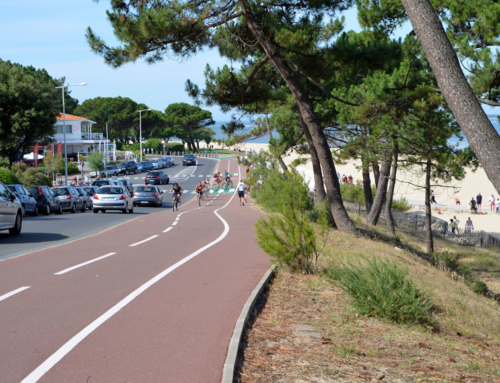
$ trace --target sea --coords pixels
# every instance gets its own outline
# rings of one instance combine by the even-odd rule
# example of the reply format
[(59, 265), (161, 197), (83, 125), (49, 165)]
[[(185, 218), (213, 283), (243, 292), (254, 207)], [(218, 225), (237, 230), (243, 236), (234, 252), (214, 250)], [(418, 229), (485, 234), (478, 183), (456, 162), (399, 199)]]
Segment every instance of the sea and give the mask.
[[(216, 133), (215, 138), (220, 139), (227, 139), (227, 135), (222, 132), (221, 126), (229, 123), (231, 121), (218, 121), (213, 125), (209, 127)], [(462, 141), (457, 138), (450, 139), (449, 143), (459, 149), (465, 148), (469, 146), (467, 139), (464, 136)], [(487, 115), (496, 130), (500, 135), (500, 126), (499, 115)], [(248, 143), (269, 143), (269, 139), (267, 135), (250, 141), (249, 139)], [(253, 125), (251, 122), (243, 122), (246, 128), (243, 132), (252, 130)], [(278, 134), (272, 133), (276, 136)]]

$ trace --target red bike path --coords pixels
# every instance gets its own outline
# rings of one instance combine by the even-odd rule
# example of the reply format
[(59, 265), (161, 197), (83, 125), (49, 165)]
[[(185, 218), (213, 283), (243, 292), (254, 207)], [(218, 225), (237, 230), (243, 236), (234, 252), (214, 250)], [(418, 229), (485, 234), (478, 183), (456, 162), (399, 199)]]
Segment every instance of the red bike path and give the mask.
[[(200, 209), (195, 201), (181, 206), (179, 212), (160, 212), (136, 219), (93, 237), (0, 262), (0, 382), (94, 383), (99, 382), (220, 382), (228, 345), (237, 319), (243, 306), (254, 288), (270, 266), (270, 260), (255, 243), (254, 223), (261, 216), (249, 206), (242, 207), (234, 194), (213, 195)], [(59, 275), (54, 274), (110, 253), (116, 253)], [(22, 287), (28, 288), (2, 300), (2, 296)]]

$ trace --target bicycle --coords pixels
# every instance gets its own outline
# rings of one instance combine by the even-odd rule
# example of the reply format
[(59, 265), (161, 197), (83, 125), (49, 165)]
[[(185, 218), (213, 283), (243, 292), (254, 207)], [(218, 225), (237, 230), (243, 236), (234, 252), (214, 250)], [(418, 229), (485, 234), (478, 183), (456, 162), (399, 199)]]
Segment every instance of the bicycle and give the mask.
[(178, 195), (174, 194), (172, 203), (172, 207), (173, 211), (178, 211), (181, 203), (177, 197), (177, 196)]
[(208, 195), (210, 191), (210, 189), (208, 185), (204, 188), (204, 191), (205, 199), (209, 200), (208, 199)]
[(215, 191), (216, 191), (220, 188), (222, 187), (222, 182), (220, 181), (214, 181), (212, 185), (212, 189)]
[(198, 205), (201, 206), (202, 194), (204, 192), (201, 192), (197, 191), (197, 197)]
[(228, 187), (233, 187), (233, 185), (232, 180), (228, 177), (227, 176), (225, 180)]

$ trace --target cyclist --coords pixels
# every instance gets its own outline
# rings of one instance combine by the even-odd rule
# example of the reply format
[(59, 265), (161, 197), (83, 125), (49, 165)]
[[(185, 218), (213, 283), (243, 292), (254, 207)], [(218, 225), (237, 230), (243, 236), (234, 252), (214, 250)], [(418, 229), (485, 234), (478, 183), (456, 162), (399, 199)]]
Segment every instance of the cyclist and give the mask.
[(220, 186), (221, 188), (222, 178), (220, 172), (217, 172), (215, 175), (214, 180), (219, 188)]
[(197, 193), (197, 199), (200, 206), (202, 199), (203, 201), (203, 195), (204, 187), (200, 181), (195, 188), (195, 192)]
[(208, 177), (206, 177), (203, 181), (204, 191), (205, 191), (204, 195), (205, 193), (205, 198), (208, 198), (209, 190), (210, 187)]
[(224, 174), (225, 179), (226, 181), (230, 180), (230, 174), (228, 170), (226, 170)]
[(174, 196), (173, 197), (172, 209), (175, 210), (175, 204), (174, 202), (177, 198), (177, 211), (179, 206), (181, 202), (181, 196), (183, 192), (183, 190), (178, 183), (174, 183), (172, 189), (171, 187), (170, 192), (173, 192)]

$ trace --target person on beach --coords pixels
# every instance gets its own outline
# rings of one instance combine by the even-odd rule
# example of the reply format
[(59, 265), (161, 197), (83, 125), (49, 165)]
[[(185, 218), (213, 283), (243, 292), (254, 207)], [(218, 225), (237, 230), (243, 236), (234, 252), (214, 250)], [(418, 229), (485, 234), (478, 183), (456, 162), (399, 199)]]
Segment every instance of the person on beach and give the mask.
[(450, 225), (451, 231), (454, 235), (455, 234), (456, 226), (456, 225), (453, 219), (450, 219)]
[(480, 213), (481, 209), (482, 201), (482, 197), (481, 193), (477, 193), (479, 194), (476, 196), (477, 208), (477, 209)]
[(433, 190), (431, 188), (430, 193), (430, 201), (431, 205), (432, 203), (436, 203), (437, 204), (434, 194)]
[(458, 197), (456, 197), (455, 200), (455, 204), (457, 205), (461, 205), (460, 201)]
[(496, 205), (496, 213), (500, 213), (500, 198), (497, 198)]
[(474, 231), (473, 222), (469, 216), (468, 219), (466, 222), (466, 228), (465, 233), (471, 233), (473, 229)]
[(453, 221), (454, 219), (456, 232), (458, 234), (460, 234), (459, 227), (459, 223), (460, 221), (455, 217), (457, 216), (453, 216)]
[(245, 202), (244, 197), (245, 199), (245, 194), (246, 186), (241, 179), (239, 183), (237, 186), (238, 191), (238, 195), (240, 202), (240, 206), (244, 206)]
[(476, 201), (473, 196), (470, 201), (469, 204), (471, 212), (471, 214), (473, 214), (477, 213), (477, 210)]
[(490, 198), (489, 197), (490, 207), (490, 212), (492, 212), (493, 213), (495, 209), (495, 198), (493, 194), (492, 194)]

